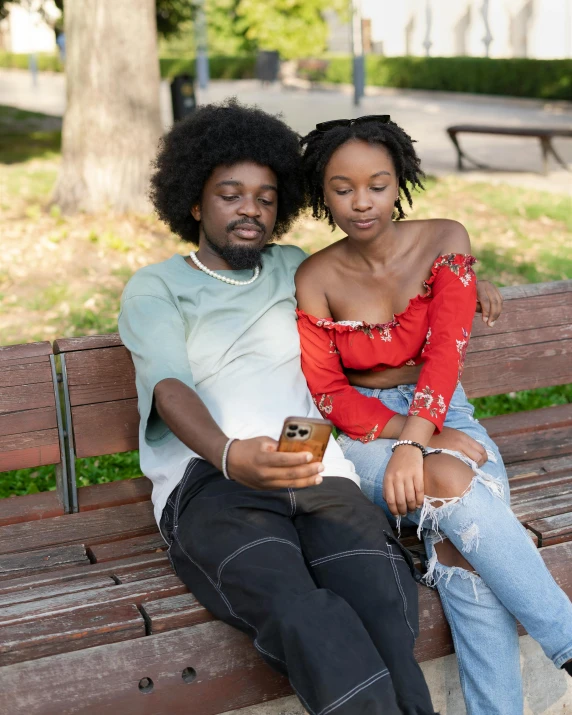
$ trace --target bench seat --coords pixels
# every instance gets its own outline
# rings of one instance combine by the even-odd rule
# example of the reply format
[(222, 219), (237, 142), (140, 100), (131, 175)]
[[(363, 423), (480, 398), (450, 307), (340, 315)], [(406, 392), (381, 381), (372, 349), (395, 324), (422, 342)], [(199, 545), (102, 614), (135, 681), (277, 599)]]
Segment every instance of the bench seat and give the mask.
[[(137, 415), (132, 363), (116, 335), (56, 341), (55, 348), (61, 367), (69, 466), (67, 513), (40, 507), (46, 495), (18, 496), (19, 509), (11, 508), (12, 498), (0, 503), (0, 689), (12, 713), (93, 713), (99, 715), (107, 708), (126, 715), (189, 712), (195, 715), (214, 715), (290, 694), (289, 684), (262, 661), (247, 636), (216, 620), (196, 600), (171, 570), (165, 543), (157, 530), (150, 501), (151, 484), (145, 477), (75, 489), (75, 458), (137, 448)], [(482, 420), (504, 456), (510, 481), (513, 510), (535, 541), (547, 566), (566, 593), (572, 597), (572, 405), (568, 404)], [(523, 286), (505, 290), (505, 311), (492, 331), (476, 318), (463, 382), (469, 395), (477, 396), (572, 382), (572, 280), (537, 286)], [(420, 585), (420, 633), (415, 652), (421, 662), (453, 653), (452, 639), (436, 592)], [(422, 548), (411, 530), (403, 535), (402, 542), (417, 553)]]

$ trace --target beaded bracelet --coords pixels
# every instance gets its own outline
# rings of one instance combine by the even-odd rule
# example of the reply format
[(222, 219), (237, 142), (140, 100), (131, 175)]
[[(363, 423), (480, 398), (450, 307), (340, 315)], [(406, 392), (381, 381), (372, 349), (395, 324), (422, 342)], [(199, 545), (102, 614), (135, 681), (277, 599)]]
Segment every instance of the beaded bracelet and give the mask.
[(409, 440), (398, 440), (391, 446), (391, 451), (394, 452), (396, 447), (402, 445), (407, 445), (414, 446), (421, 450), (423, 457), (427, 456), (428, 452), (424, 446), (419, 443), (415, 441)]
[(222, 459), (222, 468), (221, 470), (226, 480), (232, 480), (228, 473), (227, 468), (227, 464), (228, 454), (231, 444), (237, 439), (233, 438), (230, 438), (225, 445), (223, 452)]

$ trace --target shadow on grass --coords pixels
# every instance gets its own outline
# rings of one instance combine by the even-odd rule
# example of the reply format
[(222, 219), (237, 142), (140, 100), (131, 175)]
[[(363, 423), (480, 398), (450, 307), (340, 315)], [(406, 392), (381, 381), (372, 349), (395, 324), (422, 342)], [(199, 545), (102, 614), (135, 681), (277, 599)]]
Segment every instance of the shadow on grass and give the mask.
[(61, 118), (57, 117), (0, 105), (0, 163), (7, 164), (13, 164), (23, 162), (35, 158), (48, 158), (59, 155), (61, 148)]

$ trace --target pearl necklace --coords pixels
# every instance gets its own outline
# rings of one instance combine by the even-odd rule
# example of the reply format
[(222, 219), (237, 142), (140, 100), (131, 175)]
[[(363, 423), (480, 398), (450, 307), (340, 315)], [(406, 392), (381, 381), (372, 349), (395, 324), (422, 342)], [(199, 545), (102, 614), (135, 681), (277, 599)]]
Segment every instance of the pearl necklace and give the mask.
[(208, 275), (221, 281), (231, 285), (242, 286), (248, 285), (254, 282), (258, 277), (260, 273), (260, 269), (258, 265), (254, 269), (254, 274), (252, 278), (246, 281), (239, 281), (235, 279), (224, 276), (209, 269), (203, 264), (201, 262), (196, 255), (197, 252), (191, 251), (189, 255), (194, 264), (202, 271)]

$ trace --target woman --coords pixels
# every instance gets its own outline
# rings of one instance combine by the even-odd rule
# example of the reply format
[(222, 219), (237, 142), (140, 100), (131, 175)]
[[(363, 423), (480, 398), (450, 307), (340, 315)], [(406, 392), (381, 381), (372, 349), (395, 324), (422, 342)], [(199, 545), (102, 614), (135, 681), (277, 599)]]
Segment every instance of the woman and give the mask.
[[(476, 281), (468, 234), (461, 224), (445, 219), (404, 221), (403, 198), (412, 206), (411, 189), (422, 188), (423, 174), (411, 138), (387, 116), (325, 122), (303, 139), (306, 181), (314, 216), (339, 226), (348, 236), (305, 260), (296, 276), (298, 319), (304, 372), (318, 408), (341, 432), (339, 440), (346, 457), (355, 463), (365, 493), (399, 520), (406, 516), (423, 531), (428, 559), (426, 581), (438, 588), (453, 634), (468, 713), (520, 715), (523, 708), (516, 617), (557, 665), (570, 673), (572, 653), (572, 604), (555, 583), (532, 542), (510, 510), (508, 480), (498, 449), (478, 422), (459, 382), (476, 305)], [(343, 369), (370, 371), (421, 366), (417, 382), (386, 390), (352, 387)], [(373, 384), (371, 372), (362, 384)]]

